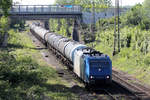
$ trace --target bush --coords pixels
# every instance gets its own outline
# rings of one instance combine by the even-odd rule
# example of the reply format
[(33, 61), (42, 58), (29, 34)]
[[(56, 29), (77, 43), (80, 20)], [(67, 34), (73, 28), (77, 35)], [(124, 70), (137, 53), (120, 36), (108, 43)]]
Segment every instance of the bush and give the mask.
[(145, 30), (149, 30), (150, 28), (150, 19), (146, 17), (144, 17), (140, 24), (142, 30), (147, 29)]
[(144, 65), (145, 63), (148, 67), (150, 64), (150, 55), (147, 55), (144, 59)]
[[(31, 88), (29, 87), (33, 88), (36, 85), (40, 85), (46, 81), (46, 79), (43, 72), (38, 69), (40, 68), (39, 66), (36, 62), (31, 59), (31, 57), (20, 57), (16, 59), (15, 57), (11, 55), (7, 52), (5, 52), (1, 51), (0, 54), (0, 99), (5, 100), (10, 100), (11, 97), (11, 100), (25, 100), (23, 99), (27, 98), (27, 91)], [(38, 98), (42, 93), (42, 91), (36, 89), (39, 89), (37, 88), (36, 88), (32, 91), (31, 89), (30, 92), (33, 92), (35, 97), (34, 96), (35, 100), (39, 100)], [(37, 91), (39, 92), (36, 92)]]
[(0, 46), (1, 44), (2, 43), (4, 38), (4, 34), (8, 31), (9, 25), (9, 23), (8, 25), (9, 21), (7, 17), (2, 16), (0, 19)]

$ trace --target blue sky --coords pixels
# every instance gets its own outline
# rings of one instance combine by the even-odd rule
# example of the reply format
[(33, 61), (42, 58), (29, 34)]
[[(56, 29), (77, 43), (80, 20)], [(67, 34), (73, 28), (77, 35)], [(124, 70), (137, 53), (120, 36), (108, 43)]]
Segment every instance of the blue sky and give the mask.
[[(15, 3), (16, 1), (19, 2), (20, 4), (29, 5), (47, 5), (52, 4), (56, 1), (54, 0), (13, 0)], [(121, 1), (123, 6), (128, 5), (134, 5), (138, 3), (141, 3), (145, 0), (120, 0), (120, 3)], [(114, 6), (114, 4), (115, 0), (112, 0)]]

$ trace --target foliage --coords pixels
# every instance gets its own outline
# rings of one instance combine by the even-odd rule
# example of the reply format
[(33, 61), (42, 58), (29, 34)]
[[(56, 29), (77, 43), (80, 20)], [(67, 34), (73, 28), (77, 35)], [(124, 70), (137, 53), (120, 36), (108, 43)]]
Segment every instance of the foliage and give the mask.
[(4, 16), (3, 15), (0, 19), (0, 28), (2, 33), (6, 32), (9, 26), (8, 23), (8, 18)]
[(138, 4), (132, 8), (131, 11), (128, 12), (125, 17), (126, 21), (126, 24), (139, 25), (141, 22), (143, 16), (142, 5), (140, 4)]
[(143, 6), (144, 8), (144, 10), (146, 14), (144, 14), (148, 17), (150, 17), (150, 8), (149, 4), (150, 6), (150, 1), (148, 0), (144, 0)]
[[(96, 24), (97, 32), (96, 37), (96, 41), (92, 43), (88, 43), (89, 46), (93, 47), (98, 50), (104, 53), (109, 55), (112, 59), (113, 65), (114, 66), (119, 69), (133, 75), (137, 78), (141, 80), (145, 83), (149, 83), (150, 81), (149, 74), (146, 73), (150, 73), (150, 26), (150, 18), (145, 10), (144, 5), (137, 4), (128, 12), (120, 17), (120, 40), (121, 52), (114, 56), (112, 56), (113, 48), (114, 42), (113, 44), (114, 38), (114, 17), (105, 19), (100, 19)], [(118, 47), (118, 42), (117, 45), (116, 47)], [(119, 39), (115, 40), (118, 41), (118, 40)]]
[[(96, 41), (91, 42), (93, 34), (92, 34), (90, 25), (82, 25), (81, 31), (83, 40), (86, 44), (87, 45), (92, 47), (99, 51), (109, 55), (112, 59), (113, 65), (114, 66), (121, 70), (133, 75), (137, 78), (141, 80), (146, 83), (150, 83), (150, 79), (148, 73), (150, 73), (150, 18), (148, 15), (149, 10), (146, 11), (145, 4), (141, 5), (142, 4), (138, 4), (134, 6), (133, 7), (133, 8), (126, 13), (121, 16), (120, 19), (120, 40), (121, 52), (114, 56), (112, 56), (114, 41), (114, 17), (110, 18), (102, 19), (96, 22)], [(63, 26), (61, 26), (62, 30), (63, 31), (59, 32), (65, 34), (66, 30), (65, 26), (67, 22), (63, 22)], [(148, 0), (144, 0), (148, 2), (150, 1)], [(53, 24), (54, 27), (57, 24)], [(116, 48), (117, 46), (118, 48), (118, 42), (117, 44)], [(88, 0), (87, 0), (87, 4), (88, 2)], [(146, 6), (149, 7), (149, 5)]]
[[(93, 6), (92, 1), (90, 0), (56, 0), (56, 4), (65, 5), (80, 5), (84, 8), (92, 8)], [(95, 2), (94, 5), (95, 8), (105, 8), (110, 7), (112, 3), (111, 4), (111, 0), (92, 0)]]
[[(64, 36), (71, 37), (72, 29), (72, 23), (69, 22), (72, 22), (72, 19), (60, 19), (60, 22), (58, 22), (58, 19), (50, 19), (49, 24), (50, 22), (50, 30), (55, 32), (59, 34)], [(58, 30), (58, 28), (59, 28), (59, 29)]]
[(7, 16), (10, 14), (8, 13), (10, 8), (12, 4), (12, 0), (0, 0), (0, 9), (1, 7), (4, 15), (4, 16), (8, 17)]
[(121, 52), (115, 56), (112, 56), (113, 48), (114, 34), (114, 30), (113, 28), (107, 29), (102, 30), (102, 28), (97, 32), (96, 41), (87, 45), (93, 47), (101, 52), (102, 52), (109, 55), (112, 58), (113, 66), (121, 70), (129, 73), (130, 74), (135, 75), (135, 77), (141, 80), (146, 83), (149, 83), (150, 78), (146, 74), (150, 72), (149, 66), (150, 67), (150, 30), (143, 30), (138, 27), (138, 26), (130, 27), (126, 26), (120, 29), (121, 39)]
[(7, 17), (3, 16), (0, 18), (0, 45), (3, 41), (4, 35), (8, 30), (9, 26), (8, 22), (9, 24), (9, 19)]
[(122, 24), (130, 26), (131, 25), (135, 26), (135, 25), (140, 27), (140, 28), (144, 30), (145, 28), (146, 30), (150, 29), (150, 17), (146, 16), (147, 14), (145, 13), (147, 13), (144, 7), (146, 6), (139, 4), (138, 4), (136, 5), (128, 12), (126, 12), (128, 13), (124, 15), (126, 16), (122, 16), (122, 20), (121, 18), (122, 22)]
[(4, 34), (7, 33), (8, 27), (9, 27), (9, 23), (8, 18), (7, 18), (9, 14), (9, 10), (11, 6), (12, 2), (12, 0), (0, 0), (0, 13), (4, 14), (3, 15), (2, 19), (1, 17), (0, 20), (0, 45), (2, 43), (4, 39), (2, 38), (4, 38)]
[[(43, 100), (47, 99), (60, 100), (66, 100), (67, 98), (74, 99), (79, 96), (74, 95), (76, 93), (71, 91), (73, 90), (65, 85), (69, 85), (66, 81), (61, 81), (56, 71), (50, 67), (48, 65), (43, 59), (43, 58), (38, 50), (32, 43), (31, 39), (27, 36), (28, 31), (26, 32), (18, 33), (18, 29), (16, 31), (12, 29), (8, 32), (10, 33), (10, 37), (8, 43), (9, 43), (7, 48), (0, 48), (0, 100)], [(23, 42), (22, 40), (23, 37)]]

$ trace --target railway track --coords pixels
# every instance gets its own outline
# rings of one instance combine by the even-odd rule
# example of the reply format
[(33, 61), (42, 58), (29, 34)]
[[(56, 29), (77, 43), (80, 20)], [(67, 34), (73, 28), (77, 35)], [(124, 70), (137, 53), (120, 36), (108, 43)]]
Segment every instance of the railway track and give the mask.
[[(112, 75), (113, 79), (113, 81), (111, 86), (103, 86), (103, 85), (99, 87), (95, 90), (94, 91), (92, 90), (88, 91), (91, 93), (97, 94), (95, 95), (99, 98), (101, 98), (100, 94), (101, 95), (106, 95), (109, 97), (106, 99), (105, 100), (109, 99), (107, 100), (150, 100), (150, 98), (147, 99), (148, 95), (148, 93), (142, 90), (140, 87), (136, 86), (135, 86), (131, 84), (123, 78), (123, 75), (120, 75), (117, 71), (113, 70), (113, 75), (112, 73), (113, 77)], [(61, 61), (64, 66), (65, 65), (67, 64), (63, 64), (65, 63), (63, 62), (62, 61), (59, 57), (56, 57), (58, 56), (55, 51), (52, 50), (51, 52), (54, 52), (52, 53), (57, 56), (54, 56), (60, 61)], [(58, 74), (60, 74), (61, 78), (64, 74), (64, 72), (59, 72)], [(75, 75), (71, 70), (70, 73), (71, 75), (72, 73), (74, 77)], [(81, 80), (80, 79), (76, 77), (76, 79), (80, 80), (81, 83)], [(97, 99), (100, 100), (104, 100), (102, 99)], [(35, 37), (37, 38), (36, 35)]]
[[(128, 89), (121, 86), (119, 85), (121, 84), (119, 84), (114, 81), (113, 81), (111, 85), (109, 86), (104, 84), (100, 84), (103, 86), (90, 87), (92, 88), (88, 89), (88, 92), (92, 94), (96, 94), (96, 95), (98, 99), (99, 100), (104, 100), (102, 99), (101, 99), (101, 95), (105, 95), (107, 99), (105, 100), (140, 100), (142, 99), (138, 99), (137, 96), (135, 96), (132, 92), (128, 91)], [(74, 73), (74, 72), (69, 69), (68, 68), (67, 72), (70, 73), (72, 77), (82, 83), (83, 81), (78, 78)], [(60, 75), (62, 78), (65, 72), (64, 70)], [(59, 58), (58, 60), (60, 60)]]
[[(91, 92), (95, 93), (98, 97), (98, 98), (101, 97), (102, 93), (104, 95), (107, 95), (107, 99), (104, 99), (104, 100), (136, 100), (140, 100), (136, 97), (134, 97), (136, 96), (129, 91), (127, 91), (129, 90), (123, 87), (119, 84), (113, 81), (111, 85), (110, 86), (106, 85), (103, 85), (99, 87), (94, 87), (94, 90), (92, 87), (90, 91)], [(103, 100), (102, 98), (98, 100)]]
[(118, 72), (114, 70), (112, 71), (113, 75), (112, 73), (113, 80), (119, 84), (123, 87), (130, 91), (136, 98), (138, 100), (150, 100), (150, 90), (146, 89), (148, 90), (144, 89), (146, 87), (142, 86), (139, 86), (133, 82), (132, 81), (132, 80), (128, 78), (123, 76)]
[(111, 100), (119, 100), (117, 98), (110, 93), (109, 92), (108, 90), (104, 89), (104, 93), (105, 92), (110, 96)]

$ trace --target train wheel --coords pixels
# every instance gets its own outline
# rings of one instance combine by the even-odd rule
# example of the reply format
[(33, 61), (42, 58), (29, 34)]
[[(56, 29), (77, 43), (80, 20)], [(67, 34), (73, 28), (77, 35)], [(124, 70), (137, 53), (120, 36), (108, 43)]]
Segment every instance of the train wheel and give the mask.
[(85, 89), (88, 91), (90, 91), (90, 87), (89, 83), (86, 82), (85, 85)]

